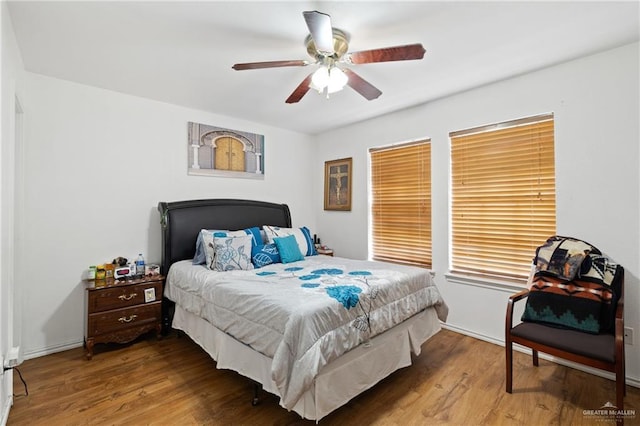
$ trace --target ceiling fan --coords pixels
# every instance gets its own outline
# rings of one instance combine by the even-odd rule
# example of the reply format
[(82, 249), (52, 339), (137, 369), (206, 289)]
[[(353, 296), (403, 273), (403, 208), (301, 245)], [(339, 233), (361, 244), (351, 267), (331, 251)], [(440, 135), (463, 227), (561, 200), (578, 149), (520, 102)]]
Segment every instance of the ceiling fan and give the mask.
[(350, 69), (343, 66), (371, 63), (423, 59), (425, 50), (422, 44), (413, 44), (353, 52), (348, 52), (349, 37), (345, 32), (331, 26), (331, 19), (329, 15), (316, 11), (305, 11), (303, 14), (310, 33), (305, 40), (307, 52), (314, 60), (290, 60), (244, 63), (235, 64), (232, 68), (236, 70), (242, 70), (283, 67), (306, 66), (312, 64), (320, 65), (317, 70), (307, 76), (287, 99), (285, 103), (298, 103), (311, 88), (327, 95), (343, 89), (346, 84), (368, 100), (376, 99), (383, 93)]

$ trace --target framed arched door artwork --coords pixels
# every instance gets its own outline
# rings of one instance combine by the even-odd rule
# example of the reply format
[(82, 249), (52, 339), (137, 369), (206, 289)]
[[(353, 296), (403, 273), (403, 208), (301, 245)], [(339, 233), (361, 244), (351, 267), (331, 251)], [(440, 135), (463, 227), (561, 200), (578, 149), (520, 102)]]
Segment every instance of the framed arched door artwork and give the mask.
[(351, 211), (351, 205), (352, 168), (352, 158), (341, 159), (325, 162), (325, 175), (324, 198), (324, 210)]
[(199, 123), (188, 122), (188, 175), (234, 177), (258, 179), (264, 179), (264, 136), (247, 132), (221, 128), (214, 126)]

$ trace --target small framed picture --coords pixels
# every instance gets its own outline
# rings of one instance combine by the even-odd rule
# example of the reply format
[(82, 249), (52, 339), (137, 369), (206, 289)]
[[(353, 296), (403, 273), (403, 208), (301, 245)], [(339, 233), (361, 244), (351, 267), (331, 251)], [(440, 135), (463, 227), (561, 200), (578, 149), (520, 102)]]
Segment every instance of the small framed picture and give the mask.
[(145, 299), (145, 303), (149, 303), (155, 301), (156, 299), (155, 290), (156, 289), (152, 287), (144, 290)]
[(325, 162), (324, 208), (324, 210), (351, 211), (352, 157)]

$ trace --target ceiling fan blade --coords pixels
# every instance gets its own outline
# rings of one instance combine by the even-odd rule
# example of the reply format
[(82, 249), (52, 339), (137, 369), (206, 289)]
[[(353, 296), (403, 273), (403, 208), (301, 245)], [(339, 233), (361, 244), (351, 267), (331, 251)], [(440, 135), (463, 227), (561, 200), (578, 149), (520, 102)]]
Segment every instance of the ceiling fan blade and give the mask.
[(299, 102), (306, 93), (310, 90), (310, 86), (313, 73), (308, 75), (292, 93), (287, 99), (286, 103), (290, 104)]
[(235, 64), (231, 67), (235, 70), (239, 70), (260, 69), (264, 68), (285, 67), (301, 66), (305, 66), (310, 64), (310, 62), (303, 60), (285, 60), (281, 61), (270, 61), (264, 62), (242, 63)]
[(381, 91), (354, 72), (348, 69), (343, 69), (348, 78), (348, 85), (359, 93), (368, 100), (372, 100), (378, 98), (382, 93)]
[(412, 60), (422, 59), (426, 51), (420, 43), (408, 45), (398, 46), (376, 49), (362, 51), (349, 53), (345, 55), (345, 62), (356, 64), (362, 64), (380, 62)]
[(317, 51), (328, 56), (334, 54), (333, 31), (330, 16), (326, 14), (316, 11), (305, 11), (303, 14), (313, 40)]

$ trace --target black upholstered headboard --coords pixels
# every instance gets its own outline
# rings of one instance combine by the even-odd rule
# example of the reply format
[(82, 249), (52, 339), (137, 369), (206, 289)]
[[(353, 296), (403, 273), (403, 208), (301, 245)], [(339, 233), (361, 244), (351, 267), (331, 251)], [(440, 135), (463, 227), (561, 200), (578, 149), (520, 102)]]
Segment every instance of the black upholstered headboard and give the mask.
[(192, 200), (172, 202), (159, 202), (158, 207), (160, 215), (162, 234), (162, 255), (161, 272), (167, 275), (170, 265), (177, 261), (193, 258), (195, 251), (195, 244), (200, 229), (238, 230), (256, 226), (271, 225), (286, 227), (291, 227), (291, 218), (289, 209), (287, 205), (259, 201), (231, 199), (206, 199), (204, 200)]

